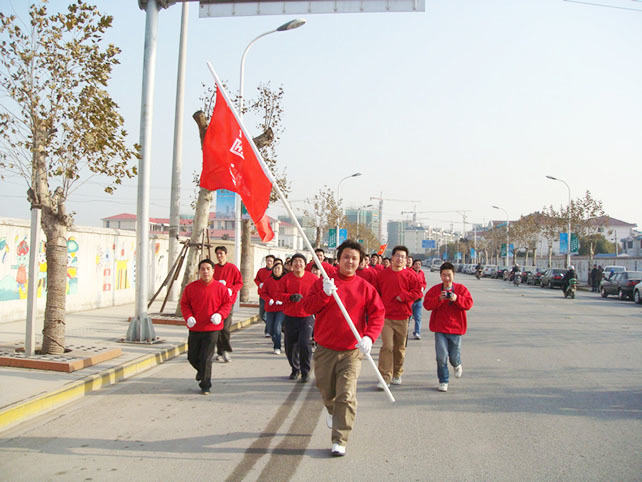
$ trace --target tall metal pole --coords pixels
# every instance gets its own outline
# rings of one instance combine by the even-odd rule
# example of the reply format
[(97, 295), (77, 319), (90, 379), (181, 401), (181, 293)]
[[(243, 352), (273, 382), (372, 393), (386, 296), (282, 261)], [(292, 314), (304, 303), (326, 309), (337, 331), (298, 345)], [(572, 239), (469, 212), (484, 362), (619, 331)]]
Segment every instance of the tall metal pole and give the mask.
[(567, 270), (571, 264), (570, 260), (571, 250), (571, 193), (569, 185), (563, 180), (552, 176), (547, 175), (546, 178), (557, 181), (562, 182), (566, 187), (568, 191), (568, 219), (567, 234), (568, 238), (567, 242), (566, 265)]
[(509, 240), (509, 219), (508, 214), (506, 210), (500, 207), (496, 206), (492, 206), (493, 208), (498, 209), (504, 211), (504, 212), (506, 216), (506, 245), (505, 262), (505, 266), (508, 267), (509, 265), (509, 249), (510, 245)]
[[(243, 116), (244, 98), (244, 80), (245, 60), (249, 50), (256, 41), (263, 37), (273, 33), (294, 29), (304, 25), (306, 21), (303, 19), (294, 19), (280, 26), (276, 29), (266, 32), (256, 37), (248, 44), (243, 53), (241, 59), (239, 89), (239, 101), (238, 110), (241, 120)], [(240, 270), (241, 258), (241, 200), (240, 196), (237, 192), (235, 195), (235, 246), (234, 263)], [(240, 297), (237, 297), (234, 308), (238, 308), (240, 301)]]
[(152, 122), (158, 21), (159, 10), (156, 0), (147, 0), (146, 11), (146, 24), (143, 71), (140, 137), (142, 155), (139, 162), (136, 234), (136, 308), (135, 317), (131, 320), (126, 337), (127, 341), (151, 341), (156, 338), (154, 328), (150, 318), (147, 313), (148, 279), (149, 243), (149, 212)]
[[(185, 80), (188, 23), (189, 3), (185, 1), (182, 5), (181, 27), (179, 49), (176, 97), (174, 143), (173, 152), (170, 209), (169, 246), (168, 267), (172, 266), (178, 254), (178, 238), (180, 231), (180, 195), (182, 163), (183, 124), (184, 102), (184, 90)], [(169, 299), (173, 301), (178, 297), (179, 284), (173, 284), (172, 289), (169, 294)]]
[(39, 207), (32, 207), (31, 211), (31, 229), (30, 238), (29, 261), (28, 289), (27, 300), (27, 311), (25, 341), (25, 356), (32, 356), (35, 352), (35, 333), (34, 329), (35, 319), (37, 315), (37, 291), (39, 266), (38, 259), (40, 226), (41, 222), (41, 211)]

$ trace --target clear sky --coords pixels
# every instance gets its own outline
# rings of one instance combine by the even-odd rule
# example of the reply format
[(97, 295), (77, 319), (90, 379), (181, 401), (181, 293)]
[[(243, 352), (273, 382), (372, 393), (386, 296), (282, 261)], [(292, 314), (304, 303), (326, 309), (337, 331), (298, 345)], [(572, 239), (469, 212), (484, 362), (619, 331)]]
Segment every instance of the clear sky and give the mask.
[[(358, 171), (364, 175), (343, 182), (340, 193), (347, 208), (373, 203), (371, 196), (418, 201), (417, 211), (470, 210), (467, 222), (485, 222), (506, 217), (491, 205), (504, 207), (512, 220), (548, 205), (566, 205), (568, 193), (564, 184), (546, 179), (547, 174), (566, 180), (575, 199), (588, 190), (604, 204), (607, 215), (642, 226), (642, 2), (637, 0), (598, 0), (582, 3), (559, 0), (427, 0), (425, 13), (332, 14), (304, 16), (308, 24), (298, 29), (261, 38), (252, 48), (246, 62), (245, 95), (251, 95), (261, 81), (285, 88), (284, 132), (278, 149), (280, 166), (287, 168), (294, 210), (303, 208), (302, 201), (326, 185), (335, 190), (340, 179)], [(205, 62), (211, 61), (221, 78), (237, 90), (241, 53), (252, 39), (294, 17), (279, 16), (198, 19), (198, 3), (190, 5), (182, 187), (182, 213), (190, 213), (192, 172), (200, 171), (201, 157), (197, 129), (190, 115), (200, 108), (201, 83), (212, 83)], [(181, 8), (179, 3), (160, 13), (153, 133), (153, 165), (150, 213), (152, 217), (169, 217), (177, 61)], [(96, 0), (102, 12), (115, 16), (109, 39), (124, 51), (109, 87), (125, 119), (132, 142), (139, 142), (140, 105), (145, 16), (134, 0)], [(73, 194), (68, 204), (79, 225), (100, 225), (103, 217), (136, 210), (137, 180), (129, 181), (113, 195), (101, 194), (103, 184), (98, 176), (89, 180)], [(16, 177), (0, 182), (0, 216), (28, 218), (25, 183)], [(424, 223), (461, 229), (459, 214), (417, 214)], [(384, 219), (402, 219), (401, 211), (414, 210), (414, 203), (384, 202)], [(0, 10), (26, 17), (24, 0), (0, 0)], [(67, 1), (53, 0), (50, 8), (61, 8)], [(284, 211), (277, 205), (268, 212), (274, 216)]]

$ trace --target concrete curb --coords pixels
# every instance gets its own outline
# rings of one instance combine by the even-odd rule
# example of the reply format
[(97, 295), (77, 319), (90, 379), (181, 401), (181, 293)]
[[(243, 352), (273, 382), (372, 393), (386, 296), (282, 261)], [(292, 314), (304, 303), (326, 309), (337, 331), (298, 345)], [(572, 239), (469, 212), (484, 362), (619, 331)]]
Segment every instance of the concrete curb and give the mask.
[[(157, 352), (144, 355), (118, 366), (81, 379), (55, 391), (36, 396), (30, 399), (8, 406), (0, 411), (0, 431), (4, 430), (28, 419), (60, 407), (67, 403), (78, 399), (89, 393), (114, 384), (129, 378), (183, 354), (187, 351), (187, 341), (178, 345)], [(230, 331), (237, 331), (261, 320), (258, 314), (245, 320), (235, 323), (230, 327)]]

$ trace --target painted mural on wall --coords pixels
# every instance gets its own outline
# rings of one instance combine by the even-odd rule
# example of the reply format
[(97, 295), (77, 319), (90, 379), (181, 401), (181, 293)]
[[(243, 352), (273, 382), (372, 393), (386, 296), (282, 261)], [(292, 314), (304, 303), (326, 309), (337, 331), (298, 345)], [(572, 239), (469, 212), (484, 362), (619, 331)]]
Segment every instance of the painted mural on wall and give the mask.
[[(6, 237), (0, 237), (0, 301), (22, 300), (27, 298), (29, 254), (30, 250), (27, 235), (21, 236), (16, 236), (11, 244)], [(74, 237), (70, 237), (67, 243), (67, 294), (78, 294), (78, 255), (80, 247)], [(38, 264), (37, 275), (38, 280), (37, 297), (41, 298), (47, 294), (47, 267), (45, 251), (45, 242), (41, 241), (39, 246), (37, 260)]]

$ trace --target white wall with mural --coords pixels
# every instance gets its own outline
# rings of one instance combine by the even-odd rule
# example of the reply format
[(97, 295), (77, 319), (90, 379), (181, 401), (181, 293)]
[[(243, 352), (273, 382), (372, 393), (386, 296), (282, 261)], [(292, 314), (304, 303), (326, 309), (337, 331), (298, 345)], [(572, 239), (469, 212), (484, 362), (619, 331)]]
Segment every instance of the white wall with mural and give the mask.
[[(78, 311), (127, 303), (135, 301), (135, 266), (136, 244), (135, 232), (115, 229), (74, 226), (69, 232), (67, 244), (68, 255), (66, 311)], [(8, 218), (0, 218), (0, 321), (24, 319), (26, 312), (30, 242), (30, 229), (28, 220)], [(168, 240), (166, 235), (150, 235), (150, 257), (148, 265), (150, 272), (149, 298), (153, 295), (167, 274), (167, 260)], [(37, 298), (39, 314), (44, 311), (47, 288), (47, 282), (44, 234), (41, 230), (41, 242), (37, 248), (39, 261)]]

